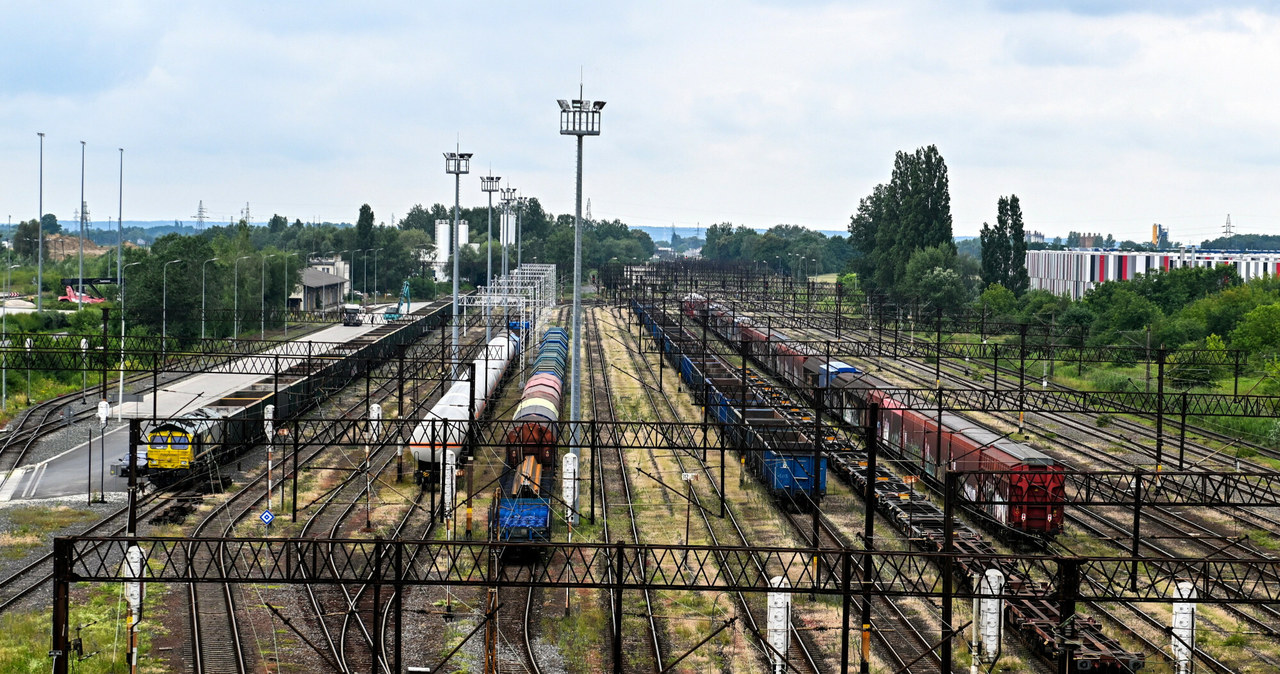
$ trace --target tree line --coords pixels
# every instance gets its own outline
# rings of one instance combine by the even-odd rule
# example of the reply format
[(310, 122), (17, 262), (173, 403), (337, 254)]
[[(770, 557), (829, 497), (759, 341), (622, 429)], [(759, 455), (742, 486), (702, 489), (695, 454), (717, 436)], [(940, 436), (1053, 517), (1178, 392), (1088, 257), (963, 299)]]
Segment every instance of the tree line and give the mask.
[[(435, 218), (452, 220), (452, 211), (437, 203), (428, 209), (418, 205), (390, 226), (379, 226), (373, 209), (366, 203), (357, 210), (355, 224), (307, 224), (276, 213), (262, 225), (239, 223), (212, 226), (194, 233), (160, 235), (149, 247), (126, 246), (123, 255), (127, 324), (130, 334), (166, 334), (180, 342), (207, 337), (254, 336), (263, 326), (262, 309), (267, 308), (266, 330), (279, 329), (287, 297), (301, 282), (301, 269), (314, 259), (340, 257), (349, 267), (353, 299), (379, 294), (385, 302), (394, 298), (407, 278), (414, 301), (434, 299), (440, 291), (430, 265), (424, 262), (435, 251)], [(562, 277), (571, 274), (573, 255), (573, 216), (548, 214), (536, 198), (527, 199), (522, 214), (523, 261), (556, 264)], [(655, 247), (649, 236), (618, 221), (583, 220), (583, 275), (613, 259), (630, 265), (651, 258)], [(484, 284), (487, 264), (487, 205), (462, 209), (461, 218), (467, 220), (472, 246), (464, 247), (459, 257), (460, 279), (465, 287)], [(15, 291), (32, 292), (33, 276), (24, 266), (35, 266), (37, 222), (18, 223), (12, 243), (15, 262), (26, 263), (15, 276)], [(44, 280), (45, 307), (66, 308), (53, 300), (62, 289), (59, 278), (79, 276), (77, 257), (54, 263), (46, 253)], [(86, 277), (116, 277), (117, 263), (114, 250), (85, 260)], [(31, 329), (65, 327), (67, 320), (50, 316), (30, 318)], [(500, 273), (501, 248), (498, 244), (499, 209), (494, 208), (494, 275)], [(119, 288), (98, 286), (113, 308), (121, 305)], [(56, 218), (45, 215), (45, 234), (55, 232)], [(84, 310), (99, 317), (83, 319), (87, 325), (100, 326), (100, 312)], [(517, 264), (514, 244), (508, 254), (511, 269)]]
[(736, 262), (758, 262), (781, 274), (803, 273), (807, 275), (838, 272), (844, 269), (854, 252), (848, 240), (841, 236), (828, 237), (822, 233), (794, 225), (781, 224), (770, 228), (762, 234), (754, 229), (725, 222), (707, 228), (700, 255), (705, 259)]

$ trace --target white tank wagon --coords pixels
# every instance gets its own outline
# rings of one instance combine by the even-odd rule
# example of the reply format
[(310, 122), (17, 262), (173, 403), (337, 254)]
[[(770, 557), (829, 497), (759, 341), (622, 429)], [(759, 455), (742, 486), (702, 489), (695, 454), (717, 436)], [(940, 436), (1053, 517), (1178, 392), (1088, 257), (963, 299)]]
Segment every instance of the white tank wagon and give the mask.
[[(458, 378), (423, 417), (410, 436), (408, 447), (417, 463), (414, 480), (424, 485), (437, 483), (440, 478), (439, 471), (446, 450), (453, 450), (460, 459), (464, 454), (464, 444), (472, 424), (484, 415), (489, 401), (498, 388), (510, 365), (520, 353), (521, 344), (518, 336), (505, 330), (489, 341), (470, 367), (458, 367), (457, 374)], [(473, 367), (475, 372), (474, 389), (469, 375)]]

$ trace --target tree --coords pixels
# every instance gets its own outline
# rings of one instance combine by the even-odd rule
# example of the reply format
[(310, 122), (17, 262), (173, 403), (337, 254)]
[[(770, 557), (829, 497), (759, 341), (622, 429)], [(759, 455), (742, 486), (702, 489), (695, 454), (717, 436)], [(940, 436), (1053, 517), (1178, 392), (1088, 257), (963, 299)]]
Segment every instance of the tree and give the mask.
[(967, 302), (969, 297), (968, 288), (960, 271), (956, 269), (957, 257), (953, 247), (941, 244), (921, 249), (915, 252), (908, 263), (899, 292), (903, 297), (916, 297), (922, 303), (927, 303), (932, 307), (950, 311), (958, 308)]
[(1023, 221), (1023, 217), (1018, 197), (1014, 194), (1009, 197), (1007, 201), (1009, 223), (1010, 253), (1008, 261), (1008, 286), (1015, 296), (1021, 297), (1029, 287), (1029, 277), (1026, 266), (1026, 240)]
[(1255, 352), (1280, 350), (1280, 304), (1269, 304), (1257, 307), (1247, 313), (1230, 335), (1233, 347)]
[(1004, 202), (1003, 197), (1000, 202), (1001, 210), (997, 218), (997, 224), (993, 227), (984, 222), (980, 232), (981, 248), (981, 278), (984, 286), (999, 285), (1003, 286), (1008, 282), (1006, 264), (1008, 259), (1007, 250), (1008, 243), (1007, 220), (1004, 210)]
[(984, 290), (978, 300), (980, 307), (989, 315), (993, 317), (1005, 317), (1013, 315), (1017, 308), (1017, 299), (1011, 291), (998, 283), (992, 283)]
[(41, 227), (45, 235), (62, 233), (62, 226), (58, 221), (56, 216), (52, 214), (46, 213), (41, 218)]
[(913, 154), (898, 151), (889, 183), (875, 186), (871, 194), (860, 201), (858, 211), (852, 216), (849, 229), (856, 258), (855, 269), (863, 274), (864, 279), (879, 289), (901, 293), (906, 266), (915, 251), (930, 246), (942, 245), (953, 249), (948, 176), (945, 162), (934, 145), (917, 149)]
[(1015, 296), (1021, 296), (1029, 287), (1029, 277), (1025, 267), (1026, 244), (1020, 204), (1016, 194), (1008, 197), (1001, 196), (998, 200), (996, 225), (992, 227), (984, 222), (981, 232), (982, 252), (981, 276), (983, 285), (999, 284), (1012, 291)]
[(273, 214), (268, 224), (268, 229), (270, 232), (278, 234), (283, 232), (288, 226), (288, 222), (287, 218), (278, 214)]
[(14, 252), (18, 256), (34, 260), (36, 256), (38, 247), (39, 223), (33, 219), (21, 222), (16, 226), (12, 243)]
[(416, 204), (411, 207), (406, 215), (398, 222), (398, 227), (403, 230), (414, 229), (423, 231), (434, 234), (434, 222), (429, 212), (420, 204)]
[(374, 222), (375, 224), (374, 214), (370, 206), (366, 203), (360, 207), (355, 233), (354, 249), (365, 249), (372, 248)]

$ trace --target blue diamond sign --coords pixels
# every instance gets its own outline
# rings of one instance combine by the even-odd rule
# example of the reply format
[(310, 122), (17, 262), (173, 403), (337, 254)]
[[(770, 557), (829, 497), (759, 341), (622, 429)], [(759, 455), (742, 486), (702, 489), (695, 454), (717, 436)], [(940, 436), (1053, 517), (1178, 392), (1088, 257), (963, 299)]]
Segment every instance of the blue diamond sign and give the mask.
[(259, 519), (266, 525), (270, 525), (270, 523), (276, 518), (268, 508), (261, 514)]

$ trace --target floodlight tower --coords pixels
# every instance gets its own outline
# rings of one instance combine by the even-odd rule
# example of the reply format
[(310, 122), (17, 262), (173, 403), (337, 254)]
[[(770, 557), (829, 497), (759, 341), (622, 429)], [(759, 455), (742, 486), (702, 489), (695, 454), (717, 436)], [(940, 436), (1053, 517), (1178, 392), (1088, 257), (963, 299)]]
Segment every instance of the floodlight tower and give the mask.
[(446, 173), (455, 176), (455, 198), (451, 242), (453, 257), (452, 282), (452, 348), (454, 373), (457, 371), (460, 352), (459, 347), (459, 331), (458, 322), (459, 300), (459, 262), (460, 248), (459, 244), (460, 190), (460, 176), (469, 173), (469, 165), (473, 153), (455, 153), (443, 153), (446, 161)]
[[(487, 253), (486, 292), (491, 292), (491, 286), (493, 278), (492, 269), (492, 203), (493, 193), (499, 191), (500, 176), (481, 176), (481, 189), (488, 195), (488, 207), (487, 236), (486, 245)], [(490, 339), (490, 313), (489, 302), (485, 302), (486, 325), (486, 345)]]
[(504, 211), (505, 215), (501, 229), (500, 236), (502, 247), (502, 273), (504, 277), (508, 274), (508, 247), (510, 243), (508, 236), (510, 228), (511, 209), (516, 200), (516, 189), (510, 187), (501, 189), (501, 201), (504, 207)]
[(581, 257), (582, 175), (583, 169), (583, 140), (585, 136), (598, 136), (600, 132), (601, 111), (606, 102), (583, 100), (580, 88), (580, 98), (572, 101), (558, 100), (560, 111), (560, 134), (576, 136), (577, 155), (574, 246), (572, 320), (571, 397), (570, 421), (571, 433), (571, 452), (576, 455), (580, 455), (581, 379)]

